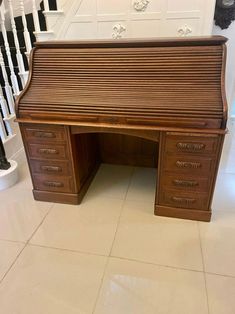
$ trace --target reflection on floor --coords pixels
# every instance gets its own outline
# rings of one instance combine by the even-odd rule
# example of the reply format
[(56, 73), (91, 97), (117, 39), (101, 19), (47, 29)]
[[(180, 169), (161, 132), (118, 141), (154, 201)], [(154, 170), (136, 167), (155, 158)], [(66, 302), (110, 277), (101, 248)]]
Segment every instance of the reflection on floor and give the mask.
[(20, 182), (13, 187), (0, 193), (0, 313), (5, 314), (76, 314), (153, 314), (205, 314), (235, 314), (235, 174), (219, 174), (213, 204), (213, 215), (211, 223), (206, 223), (153, 216), (156, 173), (155, 169), (108, 165), (103, 164), (98, 172), (82, 204), (78, 206), (44, 203), (34, 201), (31, 192), (31, 183), (26, 164), (21, 169)]

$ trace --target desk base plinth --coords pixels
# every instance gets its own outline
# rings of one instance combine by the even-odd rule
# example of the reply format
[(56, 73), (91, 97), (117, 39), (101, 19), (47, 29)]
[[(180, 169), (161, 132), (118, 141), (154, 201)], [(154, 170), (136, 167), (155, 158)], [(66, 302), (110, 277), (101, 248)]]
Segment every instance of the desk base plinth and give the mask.
[(211, 219), (211, 211), (207, 210), (200, 210), (188, 209), (172, 207), (163, 206), (159, 205), (155, 205), (155, 209), (154, 214), (158, 216), (163, 216), (168, 217), (185, 219), (201, 221), (209, 222)]

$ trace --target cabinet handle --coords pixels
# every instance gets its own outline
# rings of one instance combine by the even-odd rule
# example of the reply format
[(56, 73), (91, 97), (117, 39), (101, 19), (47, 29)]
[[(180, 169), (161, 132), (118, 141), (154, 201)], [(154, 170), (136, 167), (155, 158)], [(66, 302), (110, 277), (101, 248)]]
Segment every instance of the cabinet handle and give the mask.
[(198, 181), (194, 181), (182, 180), (176, 179), (172, 181), (175, 186), (190, 187), (195, 187), (199, 185)]
[(193, 152), (197, 151), (201, 151), (205, 149), (206, 145), (202, 143), (182, 143), (180, 142), (176, 144), (177, 148), (180, 150), (193, 151)]
[(48, 187), (52, 187), (59, 188), (57, 187), (62, 187), (65, 185), (61, 182), (51, 181), (46, 181), (42, 183), (44, 184), (44, 185)]
[(40, 166), (41, 170), (49, 172), (61, 172), (62, 170), (62, 168), (58, 166), (41, 166), (41, 168)]
[(193, 169), (197, 169), (201, 167), (202, 166), (201, 163), (197, 162), (188, 162), (180, 161), (176, 161), (176, 166), (179, 168)]
[(33, 133), (34, 136), (38, 138), (54, 138), (56, 137), (55, 133), (51, 132), (47, 132), (37, 131)]
[(180, 204), (188, 204), (188, 205), (192, 204), (196, 202), (196, 199), (190, 198), (173, 197), (172, 197), (171, 200), (172, 198), (173, 202)]
[(48, 155), (53, 154), (57, 154), (60, 152), (58, 150), (54, 149), (42, 148), (44, 149), (40, 149), (37, 151), (41, 154), (47, 154)]

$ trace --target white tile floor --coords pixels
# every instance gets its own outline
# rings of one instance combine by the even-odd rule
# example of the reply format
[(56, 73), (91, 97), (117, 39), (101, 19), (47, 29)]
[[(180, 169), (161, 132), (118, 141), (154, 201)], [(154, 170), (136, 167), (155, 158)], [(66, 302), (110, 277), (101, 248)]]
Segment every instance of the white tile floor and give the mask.
[(0, 193), (0, 314), (7, 314), (172, 314), (235, 314), (235, 174), (220, 174), (218, 178), (213, 205), (213, 215), (211, 223), (206, 223), (153, 216), (153, 205), (155, 189), (155, 170), (120, 166), (102, 165), (81, 206), (74, 206), (37, 202), (32, 199), (31, 184), (26, 164), (21, 169), (20, 182), (13, 187)]

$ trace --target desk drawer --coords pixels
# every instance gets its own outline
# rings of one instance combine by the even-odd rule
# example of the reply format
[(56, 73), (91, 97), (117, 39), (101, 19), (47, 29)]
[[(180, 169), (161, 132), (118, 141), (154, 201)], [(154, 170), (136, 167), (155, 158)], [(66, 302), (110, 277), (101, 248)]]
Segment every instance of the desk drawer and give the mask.
[(203, 193), (194, 193), (196, 192), (188, 193), (179, 191), (167, 190), (162, 190), (160, 194), (160, 205), (169, 206), (188, 209), (187, 208), (191, 209), (206, 210), (207, 208), (207, 204), (208, 198), (207, 194)]
[(65, 192), (72, 193), (74, 189), (72, 178), (73, 177), (63, 176), (53, 176), (53, 177), (49, 175), (37, 175), (33, 174), (33, 180), (34, 188), (37, 190), (51, 191), (58, 192)]
[(201, 154), (214, 154), (216, 151), (217, 146), (218, 142), (218, 138), (217, 136), (213, 137), (199, 136), (192, 136), (178, 135), (178, 132), (177, 135), (166, 135), (166, 139), (165, 150), (167, 152), (177, 153), (181, 153), (188, 154), (186, 153)]
[(29, 155), (31, 158), (50, 159), (66, 159), (67, 157), (67, 147), (64, 143), (64, 145), (54, 145), (50, 144), (46, 145), (31, 143), (29, 143), (28, 146)]
[(214, 164), (214, 160), (211, 158), (192, 156), (186, 156), (178, 155), (174, 156), (170, 155), (167, 155), (163, 160), (163, 168), (165, 171), (169, 171), (174, 172), (180, 174), (197, 175), (203, 177), (208, 177), (208, 176), (212, 170)]
[(178, 190), (201, 192), (207, 192), (209, 188), (209, 178), (195, 177), (188, 175), (183, 175), (179, 174), (171, 175), (163, 174), (161, 181), (162, 186), (166, 188)]
[(64, 128), (59, 126), (46, 126), (44, 125), (39, 127), (35, 127), (35, 125), (31, 127), (29, 126), (24, 128), (24, 133), (27, 140), (27, 141), (40, 142), (55, 142), (64, 141), (65, 139), (65, 135)]
[(55, 175), (66, 176), (71, 175), (71, 168), (69, 164), (69, 162), (63, 161), (52, 161), (50, 160), (46, 161), (30, 160), (30, 163), (31, 169), (33, 173), (42, 174)]

